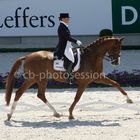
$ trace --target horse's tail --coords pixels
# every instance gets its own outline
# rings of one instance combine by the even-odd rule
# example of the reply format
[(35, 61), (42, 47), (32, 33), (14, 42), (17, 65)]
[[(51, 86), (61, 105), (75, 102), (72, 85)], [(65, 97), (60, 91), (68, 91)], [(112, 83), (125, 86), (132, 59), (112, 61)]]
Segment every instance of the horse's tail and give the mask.
[(14, 84), (14, 76), (16, 72), (17, 72), (20, 67), (22, 63), (22, 59), (23, 60), (26, 58), (24, 57), (20, 57), (20, 58), (16, 60), (16, 61), (12, 67), (12, 68), (7, 78), (6, 83), (6, 93), (5, 97), (6, 105), (8, 106), (10, 103), (12, 93)]

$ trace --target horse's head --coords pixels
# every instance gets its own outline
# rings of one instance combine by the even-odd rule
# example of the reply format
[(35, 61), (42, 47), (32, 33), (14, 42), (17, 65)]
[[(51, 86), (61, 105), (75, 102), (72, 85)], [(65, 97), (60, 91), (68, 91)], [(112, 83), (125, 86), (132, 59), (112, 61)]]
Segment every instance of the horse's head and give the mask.
[(107, 51), (109, 56), (108, 57), (110, 58), (111, 62), (112, 65), (116, 65), (120, 64), (120, 52), (122, 45), (121, 47), (122, 40), (125, 38), (123, 37), (119, 38), (116, 38), (112, 40), (112, 46), (111, 44), (109, 48), (108, 46), (108, 51)]

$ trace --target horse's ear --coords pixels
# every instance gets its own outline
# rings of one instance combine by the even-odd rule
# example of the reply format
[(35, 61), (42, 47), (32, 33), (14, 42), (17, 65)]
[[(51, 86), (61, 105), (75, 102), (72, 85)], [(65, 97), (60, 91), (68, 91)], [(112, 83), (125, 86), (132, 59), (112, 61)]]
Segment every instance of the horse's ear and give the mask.
[(121, 42), (125, 39), (124, 35), (123, 37), (119, 38), (120, 43)]

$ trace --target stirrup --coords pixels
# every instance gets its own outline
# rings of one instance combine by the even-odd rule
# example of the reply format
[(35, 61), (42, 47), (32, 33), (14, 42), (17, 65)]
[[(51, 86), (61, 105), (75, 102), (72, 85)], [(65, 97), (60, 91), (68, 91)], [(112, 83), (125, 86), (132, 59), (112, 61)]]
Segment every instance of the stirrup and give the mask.
[(74, 83), (74, 78), (71, 72), (69, 79), (68, 77), (68, 82), (70, 85)]
[(69, 79), (67, 80), (70, 85), (74, 84), (73, 83), (73, 79)]

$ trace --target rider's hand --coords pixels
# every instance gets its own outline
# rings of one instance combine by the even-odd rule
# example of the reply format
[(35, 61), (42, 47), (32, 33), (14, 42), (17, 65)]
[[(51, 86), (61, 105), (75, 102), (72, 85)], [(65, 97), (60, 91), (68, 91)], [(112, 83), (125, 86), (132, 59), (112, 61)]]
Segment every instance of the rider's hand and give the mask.
[(77, 40), (76, 44), (79, 46), (83, 45), (81, 44), (83, 43), (79, 40)]

